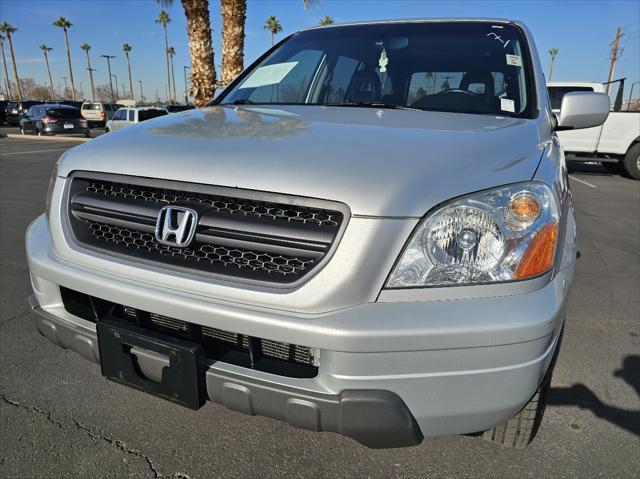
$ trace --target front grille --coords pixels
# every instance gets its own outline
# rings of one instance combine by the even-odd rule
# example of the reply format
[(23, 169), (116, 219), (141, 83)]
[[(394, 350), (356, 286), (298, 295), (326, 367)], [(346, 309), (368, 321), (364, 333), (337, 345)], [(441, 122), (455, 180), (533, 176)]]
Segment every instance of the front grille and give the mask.
[[(348, 213), (347, 207), (339, 203), (241, 191), (236, 189), (209, 187), (201, 185), (90, 173), (75, 173), (68, 187), (68, 217), (75, 241), (83, 245), (109, 253), (201, 274), (210, 274), (238, 280), (286, 286), (298, 282), (329, 258), (344, 228), (344, 220)], [(161, 208), (168, 205), (182, 206), (197, 211), (199, 219), (193, 241), (186, 247), (167, 246), (155, 240), (155, 223)]]
[(227, 267), (236, 267), (240, 269), (248, 269), (287, 276), (299, 276), (315, 262), (314, 258), (268, 254), (263, 252), (205, 244), (196, 249), (187, 247), (183, 248), (172, 247), (160, 244), (156, 242), (153, 234), (111, 225), (98, 223), (89, 221), (89, 229), (92, 235), (98, 240), (125, 249), (134, 246), (137, 250), (168, 258), (172, 258), (184, 263), (221, 264)]
[(314, 348), (245, 335), (200, 325), (114, 303), (66, 288), (60, 287), (61, 297), (66, 311), (80, 318), (96, 323), (108, 317), (113, 317), (130, 321), (141, 327), (177, 338), (196, 342), (202, 345), (209, 360), (224, 362), (284, 376), (300, 378), (308, 378), (317, 376), (319, 360), (319, 352)]
[(243, 215), (249, 215), (283, 221), (295, 221), (301, 223), (335, 227), (339, 226), (341, 219), (341, 214), (337, 212), (255, 201), (246, 199), (217, 196), (189, 192), (104, 181), (92, 181), (87, 187), (87, 191), (108, 197), (138, 200), (153, 203), (162, 203), (167, 204), (189, 202), (208, 206), (214, 211), (223, 213)]

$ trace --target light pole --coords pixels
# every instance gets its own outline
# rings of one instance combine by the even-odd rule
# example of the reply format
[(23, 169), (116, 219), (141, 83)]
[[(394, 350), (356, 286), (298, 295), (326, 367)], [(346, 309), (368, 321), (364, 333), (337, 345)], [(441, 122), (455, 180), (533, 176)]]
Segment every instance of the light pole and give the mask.
[(189, 100), (187, 80), (187, 69), (191, 69), (192, 68), (188, 66), (184, 66), (183, 68), (184, 72), (184, 80), (185, 86), (184, 95), (184, 99), (185, 105), (188, 105)]
[(110, 74), (112, 75), (110, 76), (115, 78), (116, 94), (117, 98), (120, 98), (120, 94), (118, 88), (118, 79), (116, 74)]
[(63, 93), (63, 99), (66, 99), (67, 89), (68, 91), (68, 86), (67, 81), (68, 77), (64, 76), (61, 78), (63, 78), (65, 86), (65, 89)]
[(116, 58), (116, 56), (108, 55), (104, 55), (104, 54), (100, 56), (107, 59), (108, 66), (109, 80), (110, 84), (110, 88), (112, 103), (115, 103), (115, 100), (113, 90), (112, 77), (110, 67), (110, 60), (114, 58)]
[(141, 102), (144, 103), (144, 99), (143, 88), (142, 82), (143, 81), (139, 80), (138, 81), (140, 88), (140, 90)]

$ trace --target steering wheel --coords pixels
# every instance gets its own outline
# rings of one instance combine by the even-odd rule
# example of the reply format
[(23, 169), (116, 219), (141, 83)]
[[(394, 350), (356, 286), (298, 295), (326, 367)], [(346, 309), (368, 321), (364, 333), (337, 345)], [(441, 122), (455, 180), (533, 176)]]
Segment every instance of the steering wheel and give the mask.
[(445, 94), (450, 93), (454, 93), (458, 94), (458, 93), (472, 96), (476, 97), (476, 94), (470, 91), (462, 89), (456, 88), (452, 88), (454, 89), (449, 89), (443, 90), (437, 93), (437, 95)]

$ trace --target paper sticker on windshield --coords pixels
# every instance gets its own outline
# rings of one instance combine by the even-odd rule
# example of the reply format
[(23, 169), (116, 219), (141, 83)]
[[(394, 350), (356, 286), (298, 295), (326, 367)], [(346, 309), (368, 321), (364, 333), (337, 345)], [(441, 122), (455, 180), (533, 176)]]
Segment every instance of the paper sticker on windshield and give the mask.
[(506, 63), (509, 65), (520, 67), (522, 66), (522, 61), (520, 56), (516, 55), (506, 54)]
[(500, 101), (501, 106), (501, 110), (509, 112), (515, 112), (515, 104), (514, 100), (505, 98), (501, 98)]
[(276, 84), (280, 83), (284, 78), (299, 62), (285, 62), (257, 68), (239, 87), (239, 89), (254, 88)]

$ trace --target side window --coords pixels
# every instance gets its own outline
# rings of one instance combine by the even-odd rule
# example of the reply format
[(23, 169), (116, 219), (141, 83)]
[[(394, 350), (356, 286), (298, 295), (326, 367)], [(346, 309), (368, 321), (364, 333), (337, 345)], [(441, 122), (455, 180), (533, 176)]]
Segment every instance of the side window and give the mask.
[(121, 120), (123, 119), (123, 115), (124, 111), (122, 110), (120, 110), (116, 112), (113, 118), (113, 120)]
[(133, 122), (135, 121), (135, 111), (133, 110), (128, 110), (128, 121)]
[(339, 103), (344, 101), (347, 90), (354, 73), (360, 64), (360, 61), (344, 56), (339, 56), (335, 64), (331, 78), (327, 81), (326, 102), (329, 103)]
[(551, 106), (553, 110), (559, 110), (561, 107), (563, 97), (566, 93), (575, 92), (593, 92), (593, 87), (580, 87), (576, 86), (574, 87), (548, 87), (549, 98), (551, 102)]

